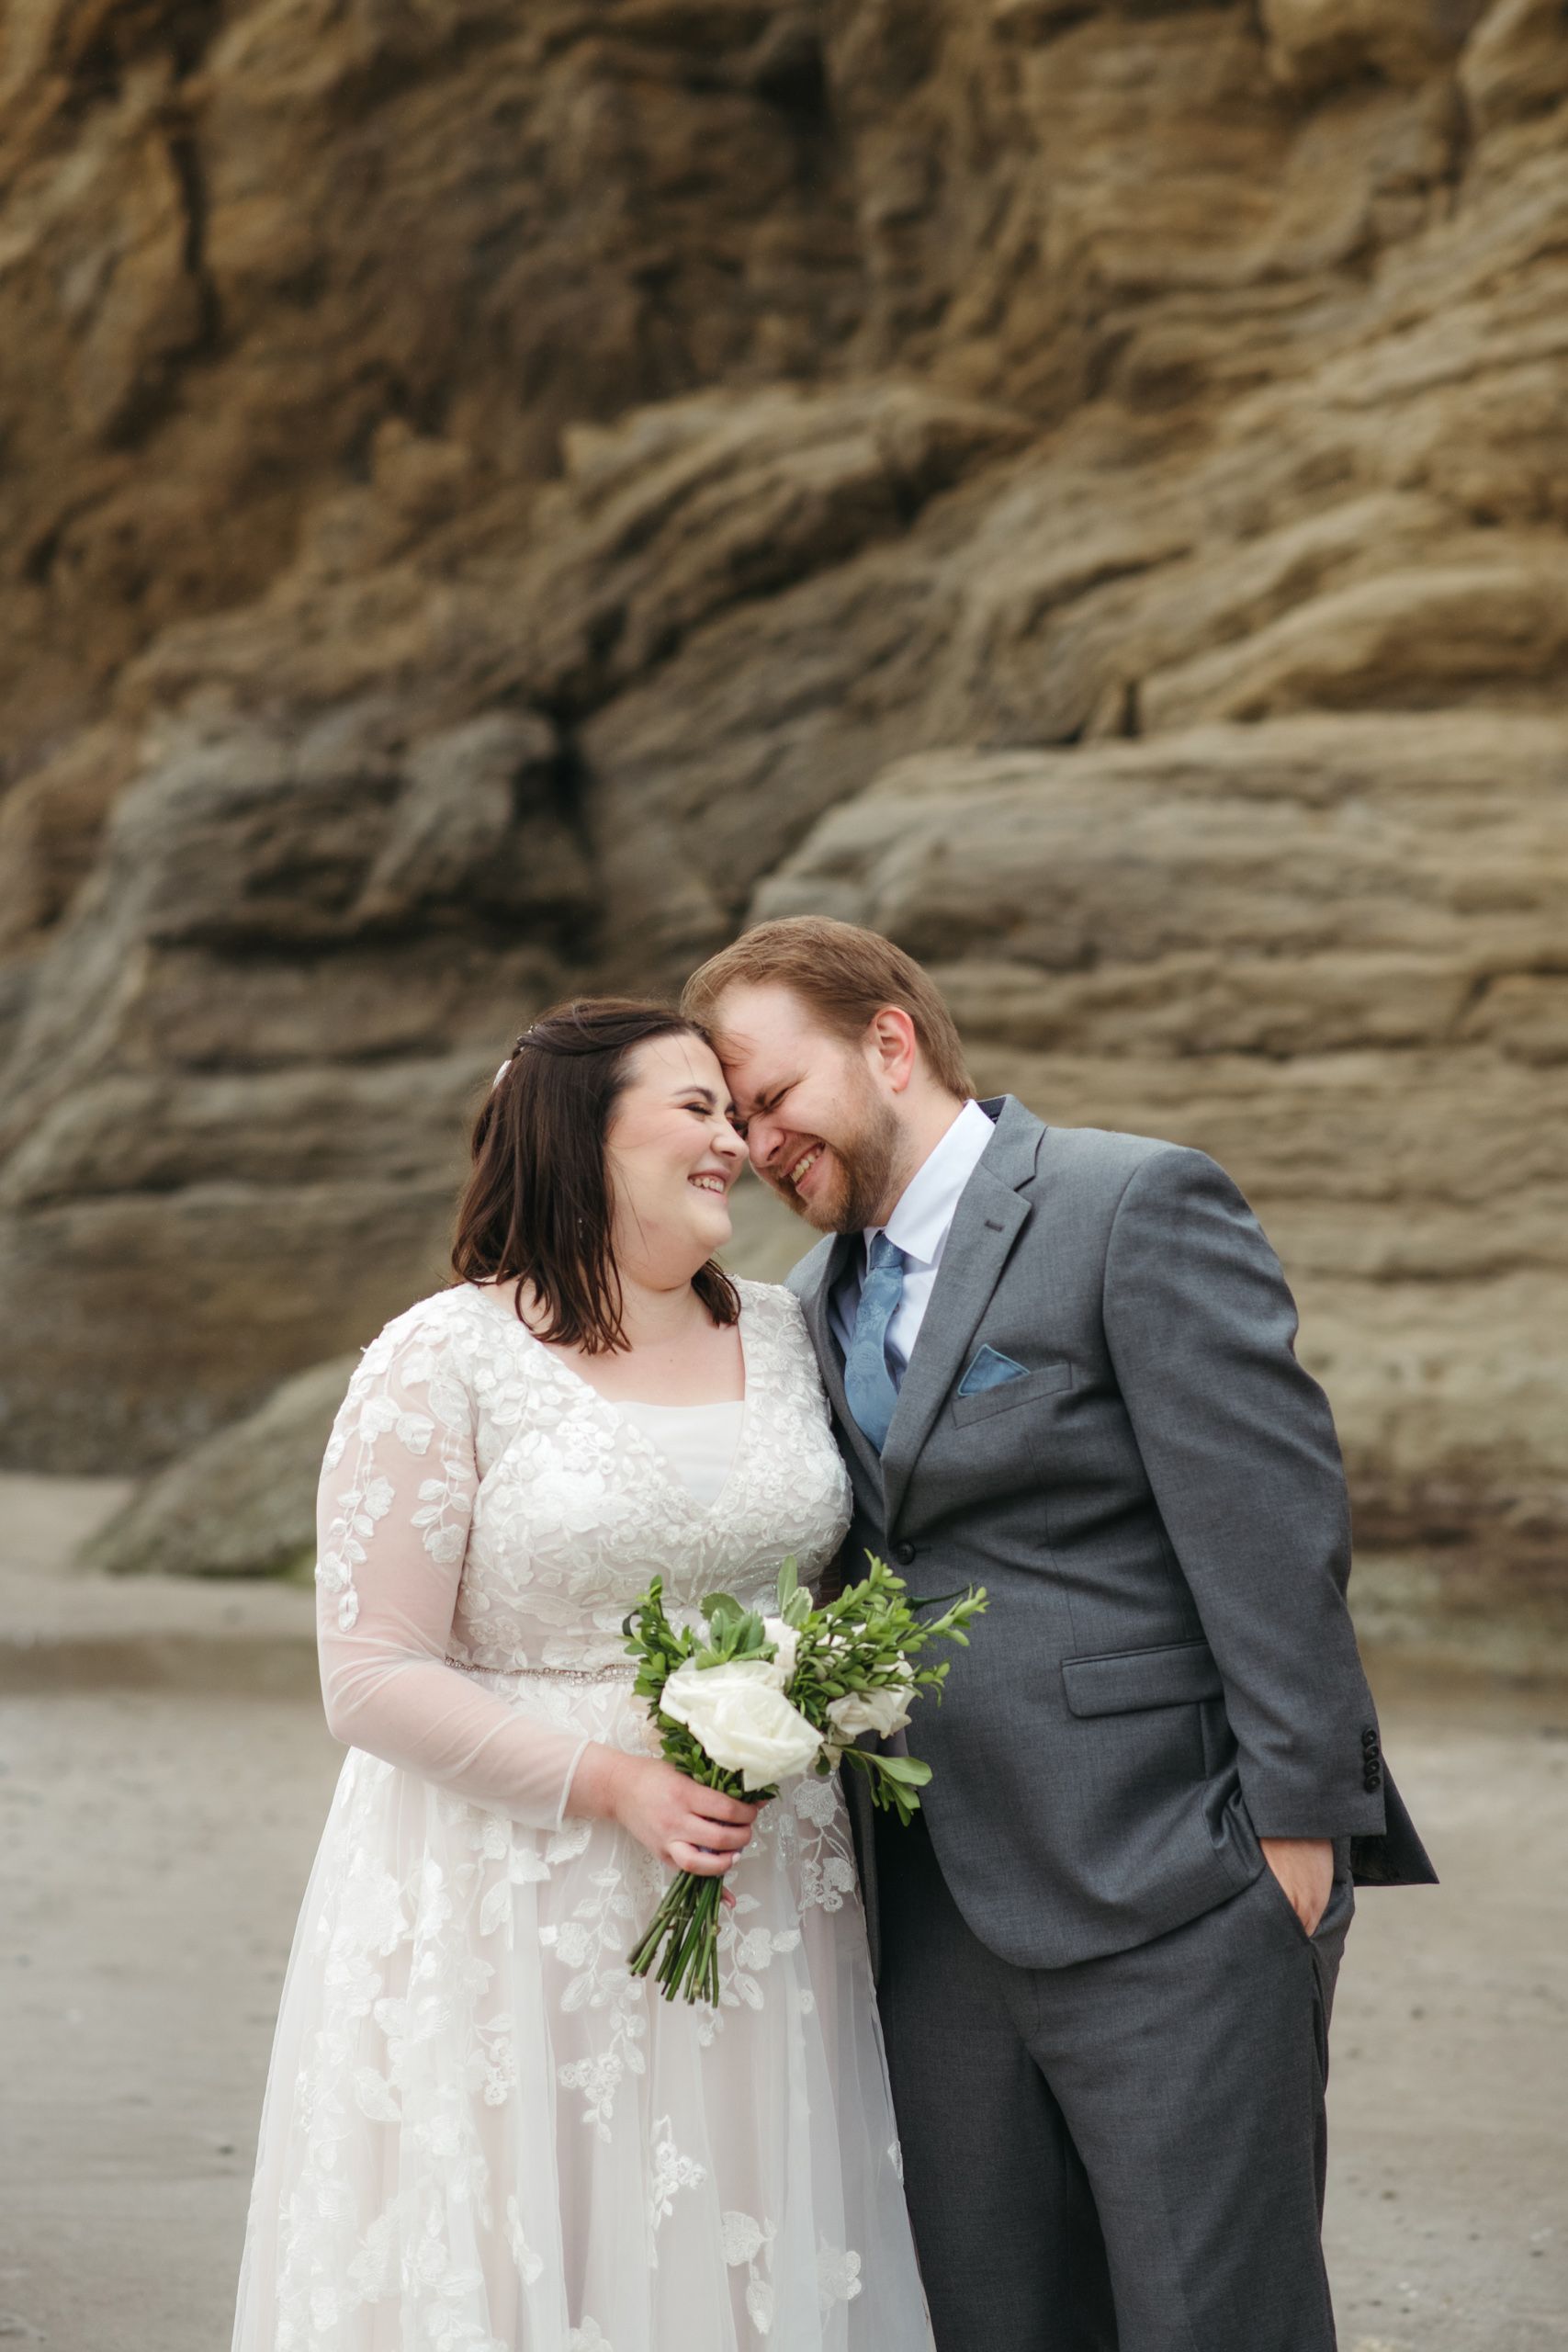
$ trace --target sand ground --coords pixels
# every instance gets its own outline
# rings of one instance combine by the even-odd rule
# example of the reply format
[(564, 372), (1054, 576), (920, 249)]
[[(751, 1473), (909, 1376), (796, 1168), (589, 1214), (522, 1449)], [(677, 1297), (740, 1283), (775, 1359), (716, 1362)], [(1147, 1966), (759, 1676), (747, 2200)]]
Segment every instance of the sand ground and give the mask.
[[(6, 2123), (0, 2145), (0, 2340), (66, 2352), (226, 2352), (254, 2142), (275, 2006), (303, 1883), (338, 1762), (314, 1702), (308, 1594), (158, 1584), (108, 1587), (63, 1573), (63, 1553), (114, 1498), (111, 1487), (0, 1478), (0, 1836), (6, 1887), (0, 1937)], [(1346, 2352), (1547, 2352), (1568, 2338), (1568, 1690), (1420, 1675), (1372, 1659), (1388, 1752), (1445, 1879), (1438, 1891), (1366, 1893), (1350, 1939), (1335, 2029), (1328, 2245)]]

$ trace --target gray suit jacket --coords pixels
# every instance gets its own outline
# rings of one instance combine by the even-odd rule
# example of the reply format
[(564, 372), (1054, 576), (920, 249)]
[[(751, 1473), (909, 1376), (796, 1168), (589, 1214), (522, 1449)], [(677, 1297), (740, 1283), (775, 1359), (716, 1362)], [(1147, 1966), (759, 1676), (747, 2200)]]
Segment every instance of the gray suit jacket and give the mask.
[[(909, 1738), (934, 1769), (924, 1808), (942, 1873), (972, 1928), (999, 1956), (1021, 1966), (1066, 1965), (1150, 1940), (1235, 1894), (1261, 1867), (1260, 1836), (1348, 1840), (1361, 1880), (1428, 1881), (1434, 1872), (1382, 1767), (1377, 1724), (1346, 1603), (1350, 1531), (1342, 1468), (1327, 1400), (1294, 1358), (1295, 1308), (1277, 1259), (1242, 1195), (1200, 1152), (1134, 1135), (1046, 1126), (1009, 1096), (985, 1104), (997, 1131), (964, 1191), (880, 1460), (849, 1414), (828, 1303), (859, 1236), (826, 1238), (794, 1271), (854, 1487), (856, 1510), (840, 1562), (847, 1581), (877, 1552), (929, 1598), (983, 1582), (991, 1597), (939, 1707), (922, 1702)], [(876, 1888), (863, 1783), (849, 1775), (874, 1954)], [(1021, 1376), (958, 1393), (981, 1346), (1024, 1367)]]

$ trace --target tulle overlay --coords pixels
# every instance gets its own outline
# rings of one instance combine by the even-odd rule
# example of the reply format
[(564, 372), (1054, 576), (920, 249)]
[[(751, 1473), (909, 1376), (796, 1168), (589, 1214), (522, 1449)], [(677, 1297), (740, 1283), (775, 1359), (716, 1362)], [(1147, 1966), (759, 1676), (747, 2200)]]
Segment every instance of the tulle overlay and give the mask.
[[(434, 1696), (444, 1785), (389, 1755), (349, 1749), (305, 1898), (285, 1986), (265, 2110), (234, 2339), (235, 2352), (917, 2352), (931, 2343), (911, 2245), (846, 1819), (836, 1781), (797, 1781), (769, 1808), (730, 1883), (738, 1901), (722, 1931), (720, 2008), (671, 2005), (626, 1970), (626, 1956), (667, 1883), (661, 1866), (614, 1825), (571, 1817), (569, 1778), (544, 1818), (522, 1819), (497, 1800), (498, 1758), (519, 1758), (520, 1810), (539, 1814), (538, 1773), (592, 1740), (650, 1753), (649, 1726), (626, 1677), (604, 1664), (606, 1607), (635, 1566), (601, 1553), (584, 1589), (582, 1669), (483, 1665), (451, 1630), (463, 1600), (441, 1611), (455, 1651), (432, 1657), (433, 1617), (412, 1661)], [(772, 1573), (789, 1538), (758, 1545), (757, 1486), (744, 1461), (766, 1447), (768, 1419), (801, 1411), (790, 1299), (747, 1284), (748, 1435), (729, 1493), (732, 1587)], [(617, 1522), (638, 1572), (710, 1576), (724, 1554), (722, 1501), (699, 1531), (690, 1512), (675, 1555)], [(467, 1592), (469, 1616), (522, 1606), (526, 1551), (491, 1530), (491, 1593)], [(537, 1385), (554, 1362), (486, 1306), (464, 1328), (483, 1354), (498, 1345)], [(597, 1468), (612, 1489), (624, 1461), (653, 1510), (674, 1510), (649, 1460), (614, 1437)], [(356, 1377), (363, 1417), (382, 1423), (389, 1379), (385, 1335)], [(811, 1429), (824, 1434), (814, 1397), (805, 1447), (821, 1479), (814, 1547), (841, 1521)], [(548, 1390), (564, 1416), (609, 1435), (615, 1417), (586, 1389), (577, 1397), (556, 1380)], [(501, 1461), (482, 1411), (468, 1428), (474, 1469), (466, 1513)], [(375, 1538), (355, 1566), (355, 1619), (375, 1615)], [(408, 1749), (411, 1683), (397, 1681), (389, 1747)], [(453, 1711), (476, 1730), (470, 1770), (451, 1763)], [(323, 1666), (343, 1589), (328, 1566)], [(439, 1378), (460, 1385), (461, 1341), (440, 1349)], [(794, 1519), (812, 1518), (797, 1460)], [(357, 1485), (387, 1474), (380, 1459), (358, 1463)], [(355, 1428), (353, 1390), (338, 1431)], [(563, 1612), (546, 1612), (558, 1646)]]

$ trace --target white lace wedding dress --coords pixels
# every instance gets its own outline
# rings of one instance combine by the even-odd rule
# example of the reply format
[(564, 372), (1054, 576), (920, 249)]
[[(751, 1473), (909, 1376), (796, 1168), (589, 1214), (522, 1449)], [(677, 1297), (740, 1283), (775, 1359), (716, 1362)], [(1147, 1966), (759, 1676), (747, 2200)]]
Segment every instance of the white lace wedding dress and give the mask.
[(303, 1905), (286, 1983), (265, 2099), (233, 2352), (921, 2352), (931, 2343), (908, 2222), (846, 1819), (835, 1780), (787, 1783), (730, 1879), (718, 2009), (669, 2004), (625, 1965), (667, 1875), (618, 1826), (572, 1817), (571, 1773), (590, 1739), (652, 1753), (623, 1647), (622, 1619), (654, 1574), (685, 1622), (715, 1588), (761, 1603), (790, 1553), (807, 1576), (829, 1559), (845, 1529), (849, 1497), (797, 1306), (782, 1289), (740, 1284), (747, 1399), (728, 1481), (705, 1505), (648, 1434), (525, 1331), (500, 1295), (466, 1286), (441, 1293), (392, 1321), (366, 1353), (333, 1429), (321, 1485), (321, 1657), (329, 1722), (350, 1747)]

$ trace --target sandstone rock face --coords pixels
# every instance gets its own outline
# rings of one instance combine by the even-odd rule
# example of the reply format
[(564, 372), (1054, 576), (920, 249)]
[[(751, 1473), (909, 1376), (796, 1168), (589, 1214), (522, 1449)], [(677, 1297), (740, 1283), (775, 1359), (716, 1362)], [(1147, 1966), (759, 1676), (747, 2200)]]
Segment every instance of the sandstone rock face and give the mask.
[(118, 1574), (250, 1576), (310, 1574), (315, 1555), (317, 1489), (322, 1452), (358, 1356), (351, 1354), (320, 1364), (283, 1383), (257, 1411), (231, 1423), (145, 1482), (128, 1505), (88, 1540), (77, 1555), (81, 1565)]
[(1253, 1194), (1302, 1292), (1304, 1352), (1330, 1381), (1367, 1535), (1544, 1590), (1568, 1535), (1563, 1167), (1568, 1166), (1568, 26), (1549, 0), (1293, 0), (1156, 11), (1042, 0), (548, 0), (548, 5), (32, 0), (0, 51), (0, 642), (8, 791), (0, 802), (0, 1445), (10, 1458), (117, 1467), (166, 1458), (438, 1280), (466, 1115), (516, 1026), (553, 994), (605, 982), (662, 987), (754, 912), (814, 907), (880, 924), (940, 969), (987, 1085), (1011, 1085), (1048, 1117), (1136, 1126), (1214, 1150)]
[(755, 6), (491, 0), (24, 0), (0, 34), (0, 307), (9, 363), (1, 394), (6, 695), (15, 758), (51, 741), (153, 630), (263, 591), (313, 512), (366, 474), (389, 424), (436, 446), (400, 464), (381, 528), (417, 535), (469, 511), (508, 503), (548, 462), (560, 427), (733, 373), (766, 379), (810, 367), (855, 323), (850, 196), (826, 131), (820, 50), (812, 11)]
[(1568, 1027), (1562, 912), (1568, 900), (1568, 719), (1455, 713), (1438, 732), (1420, 717), (1300, 718), (1056, 752), (936, 752), (904, 759), (826, 819), (758, 893), (759, 913), (829, 911), (897, 935), (931, 965), (964, 1026), (982, 1091), (1012, 1091), (1063, 1122), (1121, 1127), (1198, 1145), (1231, 1169), (1257, 1204), (1292, 1276), (1304, 1316), (1301, 1353), (1336, 1401), (1365, 1539), (1399, 1547), (1483, 1543), (1527, 1597), (1557, 1574), (1564, 1496), (1555, 1434), (1568, 1382), (1568, 1162), (1560, 1119)]

